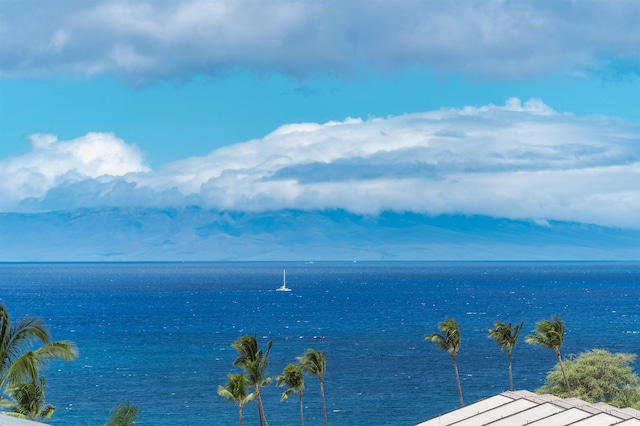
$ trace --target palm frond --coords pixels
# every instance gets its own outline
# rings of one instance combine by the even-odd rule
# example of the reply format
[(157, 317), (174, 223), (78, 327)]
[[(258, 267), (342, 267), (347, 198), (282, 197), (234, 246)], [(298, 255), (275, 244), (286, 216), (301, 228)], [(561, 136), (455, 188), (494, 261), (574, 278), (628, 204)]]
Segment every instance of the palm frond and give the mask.
[(111, 417), (105, 426), (131, 426), (135, 424), (139, 410), (137, 406), (133, 405), (128, 402), (122, 402), (117, 405), (112, 409), (112, 413)]
[(326, 370), (326, 353), (323, 351), (317, 351), (310, 348), (302, 356), (297, 358), (301, 365), (302, 369), (310, 374), (315, 375), (322, 378)]
[(437, 333), (432, 333), (434, 334), (425, 334), (425, 339), (433, 342), (439, 346), (442, 350), (448, 351), (447, 341), (445, 337)]
[(46, 420), (52, 417), (56, 409), (56, 407), (50, 404), (47, 404), (46, 406), (42, 408), (39, 414), (39, 416), (42, 420)]
[(241, 367), (245, 372), (250, 383), (255, 386), (263, 386), (269, 383), (272, 377), (266, 377), (266, 371), (268, 364), (268, 355), (272, 347), (273, 342), (269, 340), (266, 352), (259, 349), (256, 334), (252, 336), (245, 335), (239, 338), (231, 345), (238, 352), (238, 356), (233, 364)]
[(13, 360), (17, 358), (26, 350), (30, 349), (33, 343), (38, 340), (44, 344), (50, 341), (49, 333), (39, 318), (27, 316), (17, 323), (12, 324), (5, 306), (0, 303), (0, 374), (10, 365)]
[(508, 324), (495, 321), (493, 329), (488, 329), (488, 337), (494, 339), (501, 349), (510, 352), (516, 346), (520, 330), (521, 330), (524, 324), (524, 321), (514, 327), (509, 322)]
[(14, 361), (5, 372), (0, 381), (0, 383), (6, 382), (11, 383), (32, 380), (39, 376), (39, 371), (52, 361), (57, 359), (68, 360), (72, 360), (78, 357), (78, 351), (75, 345), (69, 341), (60, 341), (47, 344), (34, 351), (30, 351), (24, 354)]
[(251, 392), (243, 399), (242, 404), (245, 405), (245, 404), (250, 402), (255, 399), (255, 395), (256, 396), (254, 392)]
[(283, 369), (283, 374), (277, 377), (277, 386), (281, 387), (286, 386), (287, 388), (283, 393), (281, 397), (281, 401), (286, 400), (291, 393), (301, 393), (304, 389), (304, 378), (302, 372), (302, 364), (289, 364)]
[(41, 377), (33, 381), (21, 383), (15, 383), (8, 386), (6, 390), (7, 394), (13, 401), (2, 400), (2, 405), (10, 408), (13, 412), (31, 419), (39, 418), (42, 419), (47, 419), (51, 417), (55, 411), (56, 407), (50, 404), (46, 404), (45, 399), (45, 379)]
[(226, 399), (230, 402), (235, 402), (239, 405), (247, 403), (254, 399), (255, 395), (254, 393), (247, 393), (247, 388), (250, 384), (249, 380), (242, 374), (228, 374), (227, 376), (229, 380), (226, 386), (218, 386), (218, 394)]
[(239, 338), (231, 345), (238, 353), (238, 357), (234, 361), (233, 365), (242, 365), (249, 361), (255, 361), (259, 353), (256, 336), (254, 333), (253, 337), (246, 335)]
[(0, 401), (0, 408), (4, 409), (9, 411), (3, 411), (3, 414), (10, 415), (15, 417), (26, 418), (26, 414), (21, 412), (20, 407), (13, 400), (6, 398), (2, 398)]
[(456, 320), (452, 319), (447, 316), (444, 321), (438, 324), (438, 327), (441, 333), (425, 334), (425, 339), (430, 340), (438, 345), (441, 349), (446, 351), (455, 356), (460, 347), (460, 332), (458, 324)]
[(12, 417), (24, 419), (27, 419), (27, 415), (15, 412), (3, 412), (2, 415), (6, 415)]
[(218, 391), (217, 392), (219, 396), (223, 397), (229, 401), (234, 401), (234, 397), (231, 391), (220, 384), (218, 387)]
[(282, 394), (280, 400), (281, 402), (285, 400), (292, 394), (296, 393), (295, 389), (291, 388), (287, 388)]
[(50, 342), (50, 335), (46, 327), (42, 323), (41, 319), (37, 317), (27, 316), (17, 324), (12, 324), (13, 328), (12, 333), (15, 340), (36, 339), (45, 344)]
[(34, 352), (39, 359), (43, 361), (56, 360), (60, 359), (62, 360), (69, 361), (77, 358), (79, 354), (77, 347), (73, 342), (66, 340), (62, 340), (45, 345), (41, 347)]
[(37, 359), (32, 351), (31, 351), (24, 354), (12, 363), (9, 368), (5, 371), (0, 381), (0, 384), (8, 383), (10, 384), (34, 381), (39, 375), (39, 364)]
[(546, 348), (559, 350), (562, 345), (564, 339), (565, 325), (561, 318), (557, 315), (553, 315), (551, 320), (546, 320), (536, 323), (536, 328), (530, 332), (534, 333), (525, 338), (526, 343), (542, 346)]

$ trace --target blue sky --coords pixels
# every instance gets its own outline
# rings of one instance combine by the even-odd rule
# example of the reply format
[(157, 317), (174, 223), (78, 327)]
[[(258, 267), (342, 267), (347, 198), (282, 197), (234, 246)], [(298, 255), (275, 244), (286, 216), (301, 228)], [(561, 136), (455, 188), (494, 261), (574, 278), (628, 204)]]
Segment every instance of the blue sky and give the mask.
[(26, 214), (89, 209), (151, 208), (174, 209), (196, 206), (204, 209), (253, 212), (341, 210), (370, 217), (386, 211), (434, 216), (442, 215), (478, 216), (528, 222), (542, 227), (558, 221), (634, 231), (640, 230), (640, 2), (634, 1), (427, 1), (271, 1), (0, 1), (0, 212)]

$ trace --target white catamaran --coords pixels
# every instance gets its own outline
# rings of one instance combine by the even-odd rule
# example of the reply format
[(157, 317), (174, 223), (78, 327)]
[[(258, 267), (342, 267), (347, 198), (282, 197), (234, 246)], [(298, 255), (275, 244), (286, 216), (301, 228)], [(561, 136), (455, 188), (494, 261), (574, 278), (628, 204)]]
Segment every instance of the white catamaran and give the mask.
[(291, 291), (291, 289), (286, 287), (286, 272), (287, 271), (283, 270), (283, 285), (276, 289), (276, 291), (287, 291), (285, 292)]

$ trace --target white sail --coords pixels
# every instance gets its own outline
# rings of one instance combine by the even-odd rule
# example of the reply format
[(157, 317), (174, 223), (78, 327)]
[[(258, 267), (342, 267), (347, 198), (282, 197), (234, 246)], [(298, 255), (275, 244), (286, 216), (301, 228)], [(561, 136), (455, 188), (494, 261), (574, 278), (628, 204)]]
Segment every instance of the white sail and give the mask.
[(283, 285), (276, 289), (276, 291), (291, 291), (291, 289), (286, 287), (286, 272), (287, 271), (283, 270)]

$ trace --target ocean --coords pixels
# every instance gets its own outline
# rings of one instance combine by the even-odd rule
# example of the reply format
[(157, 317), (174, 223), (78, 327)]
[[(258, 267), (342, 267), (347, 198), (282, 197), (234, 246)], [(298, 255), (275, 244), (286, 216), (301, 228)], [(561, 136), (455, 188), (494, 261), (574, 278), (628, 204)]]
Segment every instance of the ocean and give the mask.
[[(55, 361), (43, 372), (47, 379), (47, 401), (58, 406), (50, 425), (105, 424), (111, 407), (124, 400), (140, 407), (138, 425), (238, 425), (238, 408), (217, 395), (217, 387), (227, 383), (227, 374), (241, 371), (232, 365), (237, 353), (230, 345), (242, 335), (255, 333), (263, 349), (272, 339), (268, 373), (275, 377), (309, 347), (327, 352), (325, 387), (329, 425), (411, 425), (456, 408), (459, 403), (451, 357), (423, 336), (438, 331), (437, 324), (447, 316), (457, 319), (462, 333), (458, 364), (466, 404), (509, 389), (507, 358), (494, 341), (487, 338), (487, 329), (497, 321), (526, 324), (512, 358), (515, 388), (535, 391), (556, 362), (555, 353), (523, 342), (536, 323), (558, 313), (566, 323), (564, 357), (595, 348), (640, 354), (640, 262), (260, 262), (210, 263), (10, 263), (0, 264), (0, 297), (14, 322), (29, 314), (43, 318), (55, 340), (71, 339), (79, 347), (80, 357), (72, 362)], [(300, 424), (297, 394), (280, 403), (281, 388), (274, 381), (262, 390), (266, 416), (270, 426)], [(307, 426), (322, 425), (322, 408), (317, 377), (307, 377), (303, 399)], [(244, 409), (244, 425), (258, 424), (256, 402), (251, 402)], [(281, 284), (284, 269), (291, 292), (275, 292)]]

